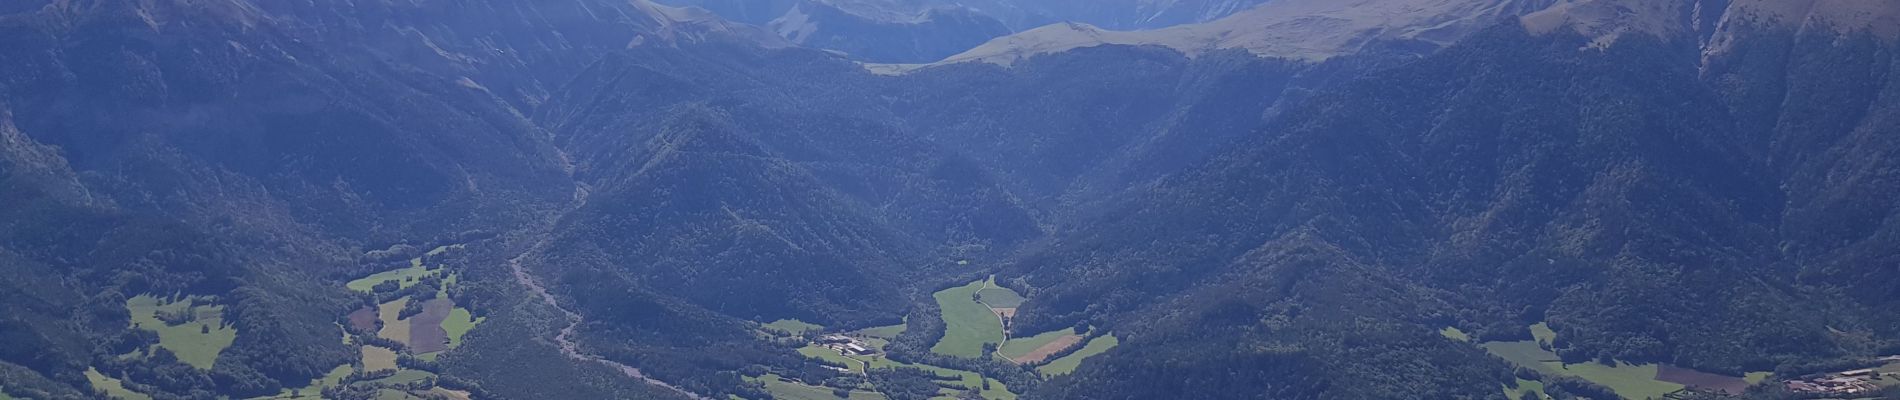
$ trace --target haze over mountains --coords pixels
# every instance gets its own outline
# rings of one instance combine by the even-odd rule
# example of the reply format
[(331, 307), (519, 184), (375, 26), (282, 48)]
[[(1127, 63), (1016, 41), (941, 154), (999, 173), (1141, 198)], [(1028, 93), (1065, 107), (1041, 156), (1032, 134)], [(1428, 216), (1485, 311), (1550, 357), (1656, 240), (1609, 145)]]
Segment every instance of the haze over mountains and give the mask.
[[(1781, 380), (1867, 367), (1900, 374), (1875, 357), (1900, 354), (1900, 180), (1900, 2), (1844, 0), (848, 1), (585, 0), (352, 2), (0, 0), (0, 399), (445, 398), (955, 398), (1518, 399), (1526, 389), (1553, 398), (1684, 396), (1798, 398)], [(1033, 364), (1002, 354), (1013, 340), (1074, 339)], [(941, 350), (973, 332), (1000, 336), (975, 358)], [(962, 318), (944, 301), (980, 301), (976, 318)], [(985, 289), (965, 300), (942, 294), (975, 282)], [(1891, 376), (1871, 383), (1870, 396), (1893, 396)], [(1673, 378), (1660, 371), (1699, 372), (1722, 384)], [(876, 348), (864, 357), (819, 332)], [(1000, 308), (994, 290), (1026, 299)]]

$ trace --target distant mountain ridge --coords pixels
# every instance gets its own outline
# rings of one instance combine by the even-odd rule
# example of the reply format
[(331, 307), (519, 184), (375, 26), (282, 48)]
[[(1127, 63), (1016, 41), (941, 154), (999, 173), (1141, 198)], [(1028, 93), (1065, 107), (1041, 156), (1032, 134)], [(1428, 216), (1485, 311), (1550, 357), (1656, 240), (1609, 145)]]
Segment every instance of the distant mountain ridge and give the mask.
[(1083, 47), (1112, 44), (1164, 46), (1190, 55), (1218, 49), (1243, 49), (1261, 56), (1317, 61), (1367, 50), (1427, 54), (1504, 18), (1522, 18), (1525, 28), (1543, 34), (1562, 27), (1599, 39), (1596, 46), (1604, 46), (1629, 33), (1665, 37), (1699, 33), (1711, 41), (1711, 51), (1719, 52), (1729, 40), (1726, 27), (1745, 24), (1779, 25), (1802, 29), (1869, 30), (1888, 41), (1900, 35), (1900, 21), (1893, 3), (1845, 0), (1753, 1), (1704, 0), (1634, 1), (1600, 0), (1356, 0), (1350, 1), (1278, 0), (1211, 21), (1151, 30), (1124, 31), (1078, 23), (1056, 24), (1005, 36), (935, 63), (984, 62), (1005, 65), (1025, 58)]

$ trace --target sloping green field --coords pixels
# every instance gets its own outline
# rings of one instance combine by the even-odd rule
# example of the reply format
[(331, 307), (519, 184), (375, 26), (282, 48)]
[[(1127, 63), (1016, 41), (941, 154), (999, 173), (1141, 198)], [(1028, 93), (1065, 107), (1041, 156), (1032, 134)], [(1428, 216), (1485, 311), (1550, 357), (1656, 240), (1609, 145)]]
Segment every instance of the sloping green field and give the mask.
[(972, 358), (983, 357), (982, 348), (985, 343), (999, 344), (1004, 341), (1003, 327), (999, 318), (981, 303), (974, 301), (973, 296), (986, 284), (982, 280), (965, 285), (937, 292), (932, 295), (940, 308), (945, 325), (945, 336), (930, 349), (935, 353), (953, 356)]
[(1063, 329), (1026, 337), (1010, 338), (996, 353), (1008, 358), (1019, 358), (1062, 337), (1075, 334), (1072, 329)]
[[(223, 319), (223, 307), (214, 305), (190, 306), (190, 299), (167, 303), (153, 296), (137, 296), (127, 301), (126, 306), (134, 326), (140, 329), (156, 332), (160, 339), (160, 346), (176, 354), (180, 361), (201, 369), (212, 369), (219, 354), (235, 342), (238, 333), (235, 327), (225, 326)], [(195, 316), (189, 321), (178, 325), (169, 325), (158, 317), (160, 313), (190, 313)]]
[(1516, 341), (1512, 342), (1491, 342), (1480, 345), (1486, 350), (1517, 365), (1533, 369), (1545, 375), (1576, 377), (1609, 387), (1622, 396), (1635, 399), (1660, 398), (1665, 394), (1683, 389), (1683, 385), (1656, 379), (1658, 366), (1654, 364), (1636, 365), (1620, 362), (1615, 367), (1593, 362), (1565, 365), (1556, 354), (1543, 349), (1535, 341)]
[(442, 326), (447, 333), (447, 337), (449, 341), (448, 347), (452, 349), (459, 346), (464, 335), (485, 320), (485, 317), (479, 318), (474, 317), (468, 309), (459, 307), (452, 310), (448, 317), (442, 321)]
[(397, 281), (402, 289), (415, 285), (423, 277), (433, 275), (437, 271), (431, 271), (418, 264), (414, 264), (410, 267), (378, 273), (346, 283), (346, 287), (351, 290), (365, 293), (372, 292), (375, 285), (391, 280)]
[(825, 328), (820, 325), (810, 323), (795, 319), (784, 319), (761, 325), (764, 329), (778, 332), (790, 335), (800, 335), (808, 332), (821, 331)]
[(86, 377), (89, 382), (94, 388), (105, 392), (108, 397), (123, 400), (151, 400), (152, 398), (148, 395), (128, 390), (120, 379), (106, 376), (102, 374), (95, 368), (90, 368), (85, 373)]
[(869, 328), (864, 329), (858, 332), (864, 335), (874, 337), (886, 339), (886, 340), (893, 339), (907, 330), (907, 324), (898, 324), (889, 326)]
[(981, 301), (992, 307), (999, 308), (1015, 308), (1020, 306), (1025, 300), (1021, 295), (1010, 289), (995, 285), (993, 276), (986, 283), (984, 288), (978, 291)]
[(1119, 339), (1111, 334), (1090, 339), (1084, 347), (1068, 355), (1050, 362), (1042, 366), (1038, 367), (1038, 371), (1048, 375), (1063, 375), (1073, 372), (1086, 358), (1103, 353), (1119, 345)]
[[(767, 374), (760, 378), (748, 378), (765, 384), (767, 391), (771, 393), (773, 397), (782, 400), (839, 400), (831, 388), (814, 386), (780, 380), (780, 376), (773, 374)], [(854, 390), (850, 392), (848, 400), (882, 400), (889, 398), (881, 393)]]

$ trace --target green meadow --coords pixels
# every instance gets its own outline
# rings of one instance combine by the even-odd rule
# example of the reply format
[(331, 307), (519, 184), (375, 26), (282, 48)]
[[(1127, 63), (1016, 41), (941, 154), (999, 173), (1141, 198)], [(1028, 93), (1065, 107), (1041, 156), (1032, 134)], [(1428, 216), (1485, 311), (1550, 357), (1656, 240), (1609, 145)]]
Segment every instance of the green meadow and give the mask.
[(1020, 306), (1025, 300), (1021, 295), (1014, 291), (994, 284), (994, 277), (991, 277), (985, 282), (983, 287), (977, 292), (981, 301), (987, 304), (991, 307), (1000, 308), (1015, 308)]
[(1065, 336), (1073, 335), (1074, 331), (1070, 329), (1063, 329), (1026, 337), (1010, 338), (996, 353), (1007, 358), (1015, 358), (1024, 356), (1039, 348)]
[(379, 337), (398, 341), (406, 344), (410, 339), (410, 320), (398, 319), (400, 312), (410, 300), (407, 296), (380, 305), (378, 309), (379, 319), (385, 323), (378, 333)]
[(1471, 340), (1470, 335), (1455, 327), (1444, 327), (1439, 333), (1446, 338), (1462, 342), (1470, 342)]
[(1068, 355), (1050, 362), (1037, 368), (1037, 370), (1047, 375), (1065, 375), (1074, 371), (1082, 361), (1089, 357), (1103, 353), (1119, 345), (1119, 339), (1112, 334), (1093, 338), (1080, 349)]
[(1003, 326), (999, 318), (987, 307), (973, 300), (973, 296), (986, 285), (986, 281), (977, 281), (966, 285), (935, 292), (933, 296), (940, 308), (945, 325), (945, 333), (942, 339), (931, 348), (932, 352), (946, 355), (971, 358), (982, 357), (983, 344), (1001, 344), (1004, 340)]
[(1490, 342), (1479, 345), (1488, 351), (1517, 365), (1533, 369), (1545, 375), (1576, 377), (1609, 387), (1622, 396), (1635, 399), (1658, 398), (1665, 394), (1683, 389), (1684, 385), (1656, 380), (1658, 366), (1654, 364), (1640, 365), (1619, 362), (1614, 367), (1593, 362), (1564, 365), (1555, 353), (1542, 349), (1535, 341), (1516, 341), (1512, 342)]
[(1526, 390), (1535, 393), (1535, 397), (1531, 397), (1530, 400), (1540, 400), (1548, 396), (1543, 394), (1544, 386), (1542, 382), (1531, 380), (1527, 380), (1519, 378), (1516, 382), (1518, 386), (1515, 389), (1507, 387), (1504, 388), (1505, 395), (1512, 400), (1525, 400), (1523, 395)]
[(1557, 335), (1548, 325), (1547, 323), (1540, 322), (1530, 326), (1530, 330), (1536, 342), (1547, 343), (1552, 343)]
[(782, 319), (769, 323), (761, 325), (765, 329), (783, 334), (792, 335), (800, 335), (809, 332), (821, 331), (825, 328), (823, 326), (802, 321), (795, 319)]
[(1744, 381), (1751, 385), (1757, 384), (1770, 378), (1774, 372), (1760, 371), (1758, 372), (1749, 372), (1745, 374)]
[(105, 392), (108, 397), (123, 400), (151, 400), (152, 398), (148, 395), (128, 390), (120, 379), (106, 376), (101, 373), (95, 368), (89, 368), (85, 373), (86, 378), (94, 388)]
[(415, 285), (423, 278), (434, 274), (439, 271), (431, 271), (420, 265), (420, 258), (412, 261), (412, 267), (376, 273), (369, 276), (346, 283), (346, 287), (350, 290), (367, 293), (372, 292), (375, 285), (392, 280), (397, 281), (402, 289)]
[[(781, 400), (836, 400), (841, 399), (834, 395), (832, 388), (807, 385), (799, 383), (783, 381), (777, 374), (768, 374), (758, 378), (746, 378), (748, 379), (764, 383), (768, 392), (772, 394), (774, 398)], [(881, 393), (855, 390), (850, 392), (849, 400), (882, 400), (889, 398)]]
[(326, 388), (340, 385), (356, 369), (348, 364), (339, 366), (324, 376), (314, 380), (305, 387), (296, 389), (284, 388), (278, 395), (266, 397), (254, 398), (250, 400), (321, 400), (321, 391)]
[(858, 331), (863, 335), (880, 338), (888, 340), (893, 339), (900, 335), (907, 330), (907, 324), (899, 324), (889, 326), (869, 328)]
[(390, 349), (376, 346), (361, 346), (361, 354), (364, 371), (366, 372), (382, 370), (394, 370), (399, 368), (397, 361), (399, 357), (395, 351)]
[[(214, 305), (191, 306), (190, 299), (167, 303), (155, 297), (142, 295), (127, 300), (126, 307), (130, 314), (133, 327), (157, 333), (160, 339), (159, 347), (172, 351), (181, 362), (202, 369), (211, 369), (219, 355), (234, 342), (238, 333), (236, 329), (223, 323), (223, 307)], [(161, 313), (171, 315), (189, 315), (184, 323), (172, 325), (159, 318)]]
[(468, 309), (458, 307), (453, 309), (449, 315), (442, 322), (442, 327), (447, 333), (447, 337), (449, 341), (448, 347), (452, 349), (459, 347), (462, 337), (476, 326), (485, 321), (485, 317), (475, 318)]

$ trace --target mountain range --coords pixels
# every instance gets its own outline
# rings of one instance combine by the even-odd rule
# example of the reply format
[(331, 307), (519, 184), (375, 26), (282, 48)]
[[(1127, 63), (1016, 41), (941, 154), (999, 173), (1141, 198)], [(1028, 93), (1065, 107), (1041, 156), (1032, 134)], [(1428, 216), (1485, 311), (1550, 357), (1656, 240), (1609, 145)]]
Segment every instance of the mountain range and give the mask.
[[(1647, 388), (1570, 370), (1661, 368), (1725, 377), (1776, 376), (1735, 393), (1660, 380), (1683, 396), (1793, 398), (1777, 380), (1880, 365), (1876, 357), (1900, 353), (1900, 217), (1900, 3), (1845, 0), (706, 1), (277, 2), (246, 0), (0, 0), (0, 269), (0, 398), (779, 398), (838, 393), (853, 397), (1448, 399), (1645, 397)], [(974, 358), (939, 351), (963, 329), (941, 294), (974, 282), (1028, 299), (995, 320), (1009, 340), (1045, 332), (1075, 332), (1079, 341), (1051, 360), (1114, 341), (1061, 373), (989, 354)], [(917, 368), (860, 368), (811, 352), (821, 333), (873, 337), (880, 362)], [(417, 342), (407, 328), (429, 308), (453, 309), (471, 323), (446, 344)], [(378, 280), (392, 271), (421, 271), (422, 278)]]

